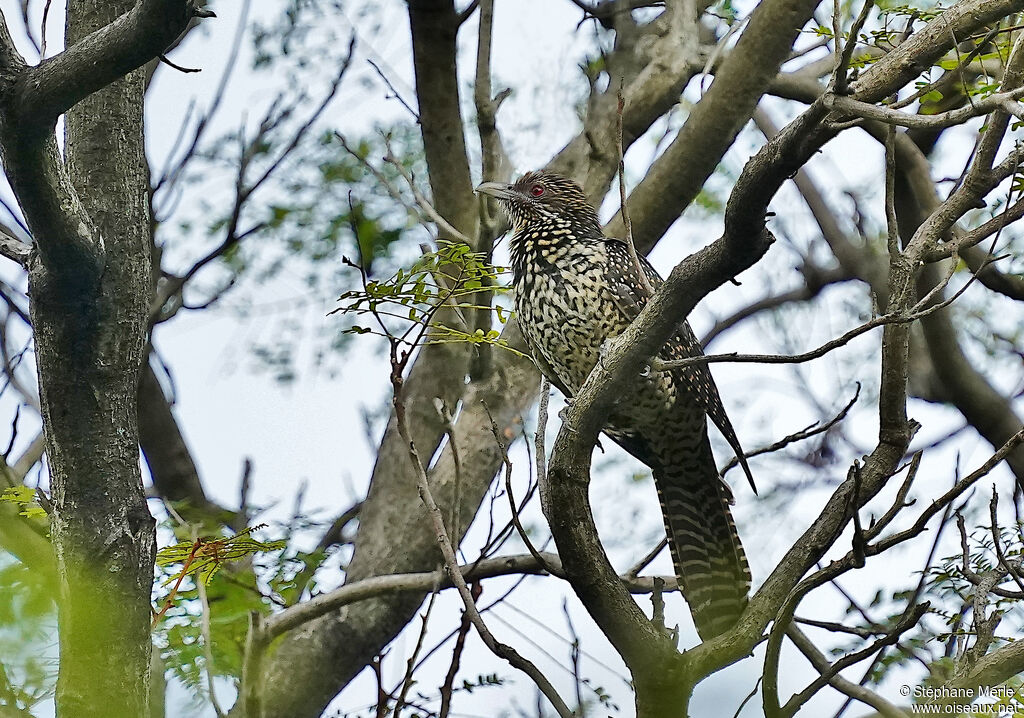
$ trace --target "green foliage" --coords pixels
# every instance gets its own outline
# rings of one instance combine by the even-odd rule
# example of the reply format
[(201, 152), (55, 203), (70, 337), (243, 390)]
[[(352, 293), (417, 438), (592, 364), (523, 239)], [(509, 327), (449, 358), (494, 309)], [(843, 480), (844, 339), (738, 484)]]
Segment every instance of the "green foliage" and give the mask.
[[(267, 601), (255, 589), (256, 581), (252, 569), (244, 567), (237, 570), (230, 568), (214, 577), (206, 587), (210, 610), (211, 651), (213, 655), (212, 669), (216, 676), (235, 678), (240, 677), (249, 614), (254, 611), (264, 614), (268, 611)], [(169, 673), (193, 691), (197, 699), (201, 699), (205, 690), (206, 661), (202, 635), (200, 613), (202, 609), (197, 587), (191, 579), (188, 586), (178, 592), (178, 603), (166, 613), (165, 618), (154, 632), (154, 639)]]
[[(289, 381), (299, 376), (300, 351), (306, 351), (312, 370), (340, 371), (347, 334), (309, 331), (304, 322), (296, 322), (294, 312), (306, 306), (327, 306), (340, 288), (352, 287), (353, 276), (341, 261), (344, 254), (359, 254), (369, 275), (392, 271), (403, 252), (430, 237), (412, 207), (416, 204), (403, 174), (421, 176), (425, 174), (418, 128), (411, 123), (397, 123), (386, 131), (374, 131), (361, 138), (344, 142), (330, 126), (311, 133), (294, 150), (260, 192), (246, 202), (240, 228), (256, 228), (244, 241), (229, 248), (189, 288), (190, 304), (204, 305), (211, 294), (222, 296), (243, 286), (251, 290), (249, 300), (233, 303), (222, 301), (244, 322), (257, 319), (264, 331), (256, 332), (248, 350), (253, 370), (270, 372), (280, 381)], [(186, 204), (176, 221), (162, 224), (159, 231), (171, 266), (179, 249), (222, 241), (233, 212), (233, 202), (200, 195), (194, 204)], [(198, 191), (200, 178), (208, 172), (223, 175), (237, 170), (243, 134), (236, 132), (217, 139), (194, 163), (196, 178), (192, 191)], [(266, 134), (273, 147), (264, 160), (252, 159), (249, 175), (260, 176), (288, 143), (294, 122), (288, 121)], [(298, 296), (288, 302), (260, 302), (262, 288), (286, 280), (293, 295), (296, 277), (300, 284)], [(367, 159), (393, 155), (395, 164), (383, 163), (377, 177), (366, 169)], [(382, 182), (407, 195), (394, 199)]]
[[(163, 593), (154, 631), (154, 639), (169, 673), (192, 690), (198, 701), (204, 697), (206, 670), (212, 670), (215, 676), (240, 677), (250, 612), (268, 613), (271, 599), (258, 589), (257, 575), (266, 572), (254, 563), (257, 557), (270, 556), (271, 566), (280, 565), (287, 540), (259, 541), (249, 535), (264, 526), (255, 526), (230, 536), (179, 542), (159, 550), (157, 557), (157, 593)], [(212, 666), (207, 665), (201, 618), (202, 610), (198, 582), (202, 582), (208, 600), (211, 644)]]
[[(490, 304), (480, 304), (481, 290), (501, 293), (509, 290), (498, 282), (508, 270), (489, 264), (484, 254), (472, 252), (464, 243), (440, 241), (437, 250), (424, 253), (409, 269), (400, 268), (386, 280), (369, 280), (362, 270), (363, 285), (361, 289), (347, 291), (338, 298), (342, 305), (332, 313), (371, 317), (375, 326), (352, 325), (344, 331), (354, 334), (374, 334), (398, 338), (409, 345), (460, 342), (490, 344), (511, 350), (496, 329), (458, 329), (436, 319), (441, 308), (452, 311), (463, 325), (467, 326), (472, 310), (492, 310)], [(506, 322), (510, 311), (494, 305), (493, 309), (500, 323)], [(349, 266), (361, 269), (359, 265), (345, 259)]]
[(27, 486), (21, 485), (6, 489), (0, 494), (0, 502), (6, 502), (18, 506), (20, 515), (33, 519), (41, 519), (46, 518), (46, 512), (39, 504), (37, 498), (37, 490)]
[(336, 54), (338, 47), (346, 45), (348, 40), (336, 20), (345, 11), (352, 11), (340, 0), (293, 0), (281, 4), (283, 8), (279, 14), (261, 22), (256, 22), (253, 27), (254, 49), (253, 68), (266, 72), (285, 69), (293, 73), (308, 69), (317, 57), (326, 63)]
[(56, 651), (39, 648), (42, 646), (56, 646), (56, 618), (54, 602), (55, 586), (42, 571), (32, 569), (0, 552), (0, 707), (18, 708), (27, 711), (53, 694), (56, 678)]
[(590, 689), (595, 694), (594, 702), (606, 709), (618, 713), (621, 707), (614, 701), (612, 697), (602, 686), (594, 685), (590, 679), (586, 678), (582, 678), (581, 683)]
[[(426, 693), (415, 689), (407, 696), (406, 701), (402, 708), (402, 715), (408, 715), (412, 718), (437, 718), (439, 712), (435, 705), (439, 706), (440, 700), (440, 691)], [(479, 674), (472, 680), (463, 679), (460, 684), (452, 685), (452, 695), (463, 693), (471, 694), (480, 689), (494, 688), (504, 686), (509, 683), (508, 679), (496, 673)], [(351, 712), (341, 712), (330, 715), (336, 718), (373, 718), (381, 715), (377, 705), (372, 705), (362, 710)], [(392, 710), (396, 710), (392, 701), (388, 701), (387, 711), (386, 715), (391, 715)], [(503, 712), (497, 715), (504, 716), (508, 714)], [(417, 685), (414, 680), (413, 686)]]
[(945, 10), (946, 6), (937, 0), (921, 0), (911, 3), (902, 3), (897, 0), (879, 0), (876, 4), (884, 15), (891, 19), (905, 19), (913, 17), (923, 22), (927, 22), (935, 18)]
[(738, 13), (733, 3), (733, 0), (719, 0), (711, 7), (711, 12), (727, 21), (731, 25), (738, 17)]
[[(965, 574), (963, 551), (943, 558), (938, 566), (934, 567), (929, 574), (929, 589), (942, 597), (958, 599), (962, 603), (974, 593), (974, 586)], [(968, 559), (967, 568), (975, 574), (982, 574), (992, 570), (999, 562), (991, 529), (980, 527), (968, 535)], [(1004, 557), (1009, 560), (1020, 558), (1024, 553), (1022, 539), (1024, 524), (1018, 524), (1011, 527), (998, 526), (1000, 547)], [(1021, 609), (1020, 603), (1014, 600), (993, 595), (989, 596), (993, 607), (1002, 610)], [(1012, 590), (1019, 590), (1011, 576), (1006, 576), (1000, 584)], [(957, 617), (947, 615), (947, 624)]]
[(158, 551), (156, 561), (157, 567), (167, 567), (181, 564), (182, 568), (165, 581), (165, 585), (188, 576), (194, 575), (205, 584), (209, 584), (214, 575), (228, 562), (242, 560), (263, 552), (283, 550), (287, 543), (283, 541), (258, 541), (250, 536), (251, 532), (264, 528), (264, 525), (257, 525), (230, 536), (218, 538), (202, 538), (178, 543), (164, 548)]
[[(310, 531), (321, 535), (332, 522), (312, 517), (309, 512), (297, 510), (291, 518), (271, 526), (253, 527), (237, 534), (177, 542), (160, 551), (154, 591), (154, 603), (161, 606), (162, 614), (153, 631), (154, 643), (161, 655), (168, 677), (179, 682), (190, 690), (196, 712), (208, 704), (206, 672), (210, 669), (215, 676), (237, 681), (241, 672), (250, 615), (254, 612), (267, 616), (274, 608), (294, 604), (303, 597), (318, 593), (316, 573), (326, 559), (334, 554), (320, 550), (304, 551), (292, 546), (291, 538)], [(202, 630), (203, 604), (199, 590), (201, 580), (207, 597), (212, 662), (207, 663), (207, 649)], [(217, 571), (192, 567), (213, 554), (218, 558)], [(258, 528), (273, 540), (257, 540), (249, 534)], [(177, 532), (187, 536), (189, 528), (185, 527)], [(186, 572), (189, 555), (193, 558)]]

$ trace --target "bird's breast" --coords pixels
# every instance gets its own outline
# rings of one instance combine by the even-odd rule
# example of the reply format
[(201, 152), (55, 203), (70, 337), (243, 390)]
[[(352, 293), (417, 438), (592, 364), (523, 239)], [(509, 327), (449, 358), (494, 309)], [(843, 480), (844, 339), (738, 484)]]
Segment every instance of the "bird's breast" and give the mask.
[(600, 248), (545, 245), (539, 243), (524, 250), (516, 279), (515, 300), (520, 326), (532, 348), (557, 375), (558, 379), (573, 391), (579, 388), (597, 362), (601, 347), (605, 340), (619, 333), (626, 327), (609, 296), (604, 279), (604, 268)]

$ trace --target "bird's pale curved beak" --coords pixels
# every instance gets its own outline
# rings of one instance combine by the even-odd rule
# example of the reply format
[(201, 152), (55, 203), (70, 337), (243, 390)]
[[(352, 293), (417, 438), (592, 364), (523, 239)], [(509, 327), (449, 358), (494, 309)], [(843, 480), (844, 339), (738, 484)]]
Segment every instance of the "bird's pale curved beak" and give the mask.
[(510, 185), (498, 182), (485, 182), (476, 187), (475, 192), (478, 194), (485, 194), (500, 199), (511, 199), (515, 196)]

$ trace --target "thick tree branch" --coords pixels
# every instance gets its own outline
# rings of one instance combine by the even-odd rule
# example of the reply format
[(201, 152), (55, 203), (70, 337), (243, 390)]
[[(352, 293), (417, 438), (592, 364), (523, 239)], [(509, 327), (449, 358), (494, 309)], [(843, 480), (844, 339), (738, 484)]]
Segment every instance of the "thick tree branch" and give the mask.
[[(126, 67), (110, 39), (120, 37), (118, 18), (134, 10), (129, 0), (69, 0), (67, 7), (67, 53), (31, 70), (16, 53), (5, 26), (0, 27), (0, 149), (6, 173), (36, 242), (29, 264), (30, 306), (52, 494), (51, 523), (59, 583), (58, 614), (61, 659), (56, 692), (56, 712), (80, 717), (138, 716), (147, 713), (151, 651), (150, 604), (156, 531), (144, 497), (139, 465), (136, 402), (139, 371), (144, 352), (145, 310), (150, 278), (150, 224), (142, 123), (143, 79), (141, 72), (118, 78), (148, 57)], [(55, 116), (67, 108), (63, 158), (53, 133)], [(112, 52), (116, 72), (94, 53)]]
[[(668, 148), (655, 162), (629, 199), (635, 218), (633, 232), (638, 249), (647, 253), (696, 196), (754, 110), (758, 101), (788, 56), (799, 31), (811, 16), (820, 0), (802, 0), (786, 2), (770, 0), (757, 4), (738, 42), (716, 71), (714, 82), (701, 99), (691, 110), (688, 119)], [(608, 231), (614, 236), (623, 236), (622, 220), (618, 216), (609, 223)]]
[(89, 95), (150, 61), (165, 51), (189, 25), (193, 18), (213, 17), (213, 13), (200, 7), (191, 0), (139, 0), (132, 9), (109, 24), (93, 32), (63, 52), (26, 71), (18, 86), (20, 96), (16, 104), (18, 120), (23, 126), (44, 132), (51, 128), (57, 117)]

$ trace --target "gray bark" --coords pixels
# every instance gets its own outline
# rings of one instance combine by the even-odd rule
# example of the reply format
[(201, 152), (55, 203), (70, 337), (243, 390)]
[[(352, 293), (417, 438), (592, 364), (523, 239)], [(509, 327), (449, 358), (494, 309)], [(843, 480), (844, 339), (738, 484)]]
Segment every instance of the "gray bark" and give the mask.
[[(58, 716), (143, 716), (148, 714), (150, 650), (150, 604), (156, 528), (147, 508), (140, 474), (135, 399), (144, 345), (149, 274), (148, 209), (142, 128), (143, 73), (136, 72), (81, 101), (66, 117), (67, 168), (71, 181), (104, 244), (105, 264), (97, 285), (73, 286), (57, 280), (44, 262), (34, 262), (30, 274), (31, 310), (35, 334), (41, 401), (54, 502), (53, 531), (61, 582), (59, 610), (61, 659), (57, 697)], [(128, 1), (72, 0), (68, 8), (67, 38), (70, 45), (132, 8)]]
[[(195, 12), (185, 0), (69, 0), (66, 33), (68, 50), (32, 68), (19, 55), (0, 14), (0, 157), (36, 243), (30, 248), (5, 246), (3, 254), (28, 268), (41, 409), (52, 491), (51, 531), (56, 556), (60, 653), (56, 703), (58, 716), (133, 718), (149, 715), (150, 606), (156, 531), (143, 492), (139, 462), (136, 396), (145, 343), (150, 271), (150, 222), (143, 138), (143, 72), (135, 70), (177, 37)], [(66, 111), (66, 160), (61, 157), (54, 134), (55, 121)]]

